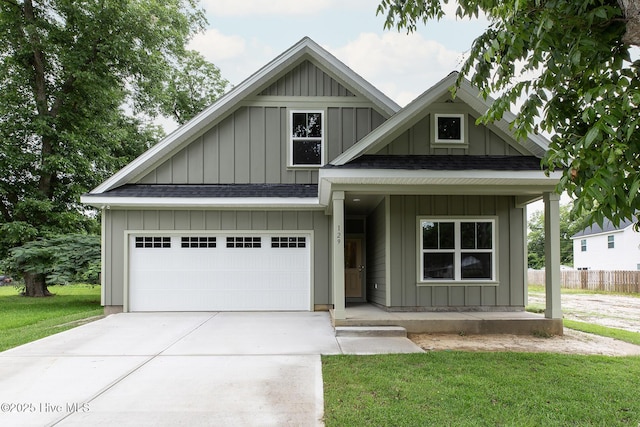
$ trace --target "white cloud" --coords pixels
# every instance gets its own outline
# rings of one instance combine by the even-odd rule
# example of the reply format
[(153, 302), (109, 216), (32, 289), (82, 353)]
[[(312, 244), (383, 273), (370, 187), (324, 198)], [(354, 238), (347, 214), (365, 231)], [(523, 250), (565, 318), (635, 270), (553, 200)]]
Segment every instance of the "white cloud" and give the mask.
[(427, 89), (453, 71), (459, 69), (462, 57), (460, 52), (453, 51), (434, 41), (425, 39), (419, 34), (386, 33), (382, 34), (363, 33), (355, 40), (343, 47), (329, 50), (338, 58), (401, 105), (405, 105)]
[(257, 40), (248, 40), (236, 35), (226, 35), (215, 29), (209, 29), (205, 33), (196, 35), (189, 44), (187, 48), (199, 51), (205, 58), (216, 65), (221, 71), (222, 77), (230, 81), (233, 86), (238, 84), (273, 58), (274, 54), (269, 46)]
[(329, 8), (337, 3), (336, 0), (317, 0), (311, 1), (289, 0), (205, 0), (201, 4), (209, 14), (217, 16), (236, 16), (259, 15), (307, 15), (320, 12)]

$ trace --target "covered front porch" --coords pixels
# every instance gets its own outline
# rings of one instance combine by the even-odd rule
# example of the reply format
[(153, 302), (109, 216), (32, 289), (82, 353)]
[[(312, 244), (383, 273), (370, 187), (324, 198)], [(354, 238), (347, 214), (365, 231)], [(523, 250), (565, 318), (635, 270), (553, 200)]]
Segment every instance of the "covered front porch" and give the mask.
[(476, 311), (458, 312), (424, 312), (388, 311), (373, 304), (365, 303), (352, 303), (346, 304), (342, 318), (336, 318), (334, 310), (330, 310), (333, 327), (358, 327), (399, 326), (404, 328), (409, 333), (448, 334), (508, 334), (523, 335), (540, 334), (563, 335), (563, 324), (561, 318), (549, 318), (542, 315), (523, 311), (492, 311), (480, 312)]

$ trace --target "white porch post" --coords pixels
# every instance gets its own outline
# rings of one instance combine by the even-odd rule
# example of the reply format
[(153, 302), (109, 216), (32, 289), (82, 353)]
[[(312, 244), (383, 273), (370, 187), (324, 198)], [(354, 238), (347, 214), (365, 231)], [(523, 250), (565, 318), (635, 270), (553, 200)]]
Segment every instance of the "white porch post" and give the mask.
[(345, 286), (344, 265), (344, 202), (345, 196), (343, 191), (337, 191), (332, 194), (333, 210), (333, 230), (332, 234), (333, 246), (332, 275), (334, 308), (334, 319), (346, 319), (345, 306), (345, 294), (344, 290)]
[(560, 248), (559, 204), (560, 194), (547, 192), (543, 194), (544, 205), (545, 209), (544, 213), (545, 227), (545, 278), (546, 306), (545, 317), (551, 319), (562, 319), (561, 299)]

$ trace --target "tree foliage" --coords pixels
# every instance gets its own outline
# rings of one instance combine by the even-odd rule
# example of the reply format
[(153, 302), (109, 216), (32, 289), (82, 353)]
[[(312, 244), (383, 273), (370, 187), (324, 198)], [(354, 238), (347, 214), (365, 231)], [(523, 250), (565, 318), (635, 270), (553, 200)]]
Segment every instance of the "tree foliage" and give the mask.
[(204, 15), (194, 0), (0, 0), (0, 111), (0, 259), (9, 248), (37, 237), (61, 233), (95, 231), (96, 224), (79, 203), (79, 196), (97, 185), (151, 146), (162, 134), (161, 129), (151, 124), (149, 119), (158, 114), (171, 115), (184, 122), (218, 96), (228, 85), (214, 65), (207, 63), (199, 54), (184, 49), (190, 38), (206, 26)]
[[(573, 242), (570, 237), (588, 226), (583, 218), (575, 220), (571, 217), (572, 204), (565, 204), (560, 206), (560, 261), (561, 265), (573, 266)], [(545, 252), (544, 213), (541, 211), (536, 211), (530, 217), (528, 223), (528, 233), (527, 237), (528, 245), (528, 268), (540, 269), (545, 266)]]
[[(501, 119), (505, 111), (523, 100), (512, 126), (518, 138), (533, 133), (542, 132), (552, 135), (550, 148), (542, 163), (550, 169), (565, 170), (557, 191), (565, 191), (574, 199), (573, 216), (587, 215), (587, 221), (601, 223), (607, 217), (615, 224), (640, 210), (640, 61), (632, 61), (629, 42), (637, 41), (626, 32), (637, 27), (639, 17), (622, 8), (625, 3), (637, 7), (639, 0), (499, 0), (458, 0), (457, 18), (473, 18), (482, 13), (488, 17), (490, 23), (486, 31), (475, 40), (461, 70), (460, 79), (468, 76), (485, 97), (499, 94), (492, 106), (480, 120), (485, 123)], [(441, 5), (449, 0), (382, 0), (377, 13), (386, 14), (385, 27), (415, 31), (418, 25), (445, 16)]]
[[(46, 285), (67, 284), (72, 282), (99, 283), (101, 252), (100, 237), (93, 235), (68, 234), (45, 239), (39, 239), (11, 249), (9, 255), (2, 263), (1, 268), (16, 277), (23, 277), (26, 282), (39, 276), (44, 278)], [(45, 285), (44, 289), (32, 289), (27, 286), (24, 292), (30, 296), (44, 296), (49, 295)]]

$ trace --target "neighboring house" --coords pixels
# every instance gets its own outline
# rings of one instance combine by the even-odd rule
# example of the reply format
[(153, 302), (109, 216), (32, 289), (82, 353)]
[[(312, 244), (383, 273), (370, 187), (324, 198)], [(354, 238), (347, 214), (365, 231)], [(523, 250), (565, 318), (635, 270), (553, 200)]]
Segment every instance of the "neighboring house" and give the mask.
[(617, 227), (612, 224), (609, 220), (605, 220), (602, 227), (597, 224), (590, 226), (571, 237), (573, 241), (574, 268), (581, 270), (640, 270), (640, 232), (634, 231), (634, 225), (639, 219), (635, 217), (631, 220), (626, 220)]
[(544, 173), (539, 164), (548, 144), (540, 135), (519, 141), (513, 138), (506, 120), (485, 126), (474, 123), (489, 107), (477, 91), (465, 81), (453, 100), (449, 90), (458, 76), (452, 73), (403, 109), (310, 39), (303, 39), (84, 197), (83, 202), (102, 209), (103, 263), (103, 304), (107, 311), (331, 310), (335, 319), (344, 319), (347, 302), (369, 302), (390, 311), (522, 311), (526, 303), (526, 204), (544, 198), (547, 221), (549, 288), (547, 318), (560, 319), (558, 195), (554, 191), (561, 172)]

